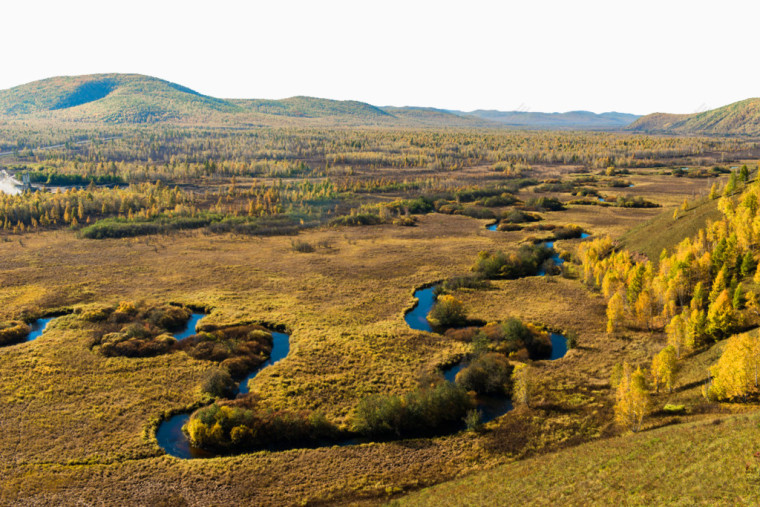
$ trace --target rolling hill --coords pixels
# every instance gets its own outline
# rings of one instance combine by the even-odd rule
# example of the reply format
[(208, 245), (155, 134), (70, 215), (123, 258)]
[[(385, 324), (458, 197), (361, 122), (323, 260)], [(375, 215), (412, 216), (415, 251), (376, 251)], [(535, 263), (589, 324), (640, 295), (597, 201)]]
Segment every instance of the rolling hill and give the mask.
[(499, 127), (499, 125), (479, 118), (461, 116), (447, 111), (418, 108), (381, 108), (358, 101), (342, 101), (301, 96), (277, 100), (251, 99), (221, 99), (203, 95), (186, 87), (157, 78), (134, 74), (100, 74), (51, 78), (0, 91), (0, 120), (47, 120), (83, 123), (130, 124), (156, 124), (161, 123), (203, 125), (318, 125), (385, 126), (488, 127)]
[(183, 86), (157, 78), (136, 74), (99, 74), (94, 75), (55, 77), (0, 91), (0, 121), (41, 120), (96, 124), (167, 124), (250, 126), (268, 125), (305, 126), (313, 125), (412, 127), (475, 128), (591, 129), (620, 129), (635, 120), (637, 116), (620, 113), (597, 114), (584, 111), (564, 113), (538, 113), (490, 111), (465, 112), (421, 107), (379, 107), (359, 101), (342, 101), (300, 96), (277, 100), (255, 99), (223, 99), (207, 96)]
[(682, 134), (717, 135), (746, 135), (753, 136), (760, 135), (760, 98), (751, 98), (708, 111), (692, 114), (675, 114), (655, 113), (640, 118), (629, 126), (627, 130), (642, 132)]
[(156, 78), (131, 74), (103, 74), (85, 76), (57, 77), (43, 80), (0, 91), (0, 118), (40, 118), (92, 122), (123, 123), (150, 123), (176, 121), (192, 117), (206, 117), (223, 113), (238, 113), (245, 109), (230, 102), (206, 96), (179, 85)]

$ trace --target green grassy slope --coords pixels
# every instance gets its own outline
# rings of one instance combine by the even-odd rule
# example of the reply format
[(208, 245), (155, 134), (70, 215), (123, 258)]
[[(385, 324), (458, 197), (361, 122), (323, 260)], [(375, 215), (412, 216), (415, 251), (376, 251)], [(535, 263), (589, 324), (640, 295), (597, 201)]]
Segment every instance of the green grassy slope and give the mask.
[(646, 255), (650, 260), (657, 262), (663, 249), (667, 249), (671, 254), (675, 246), (687, 237), (694, 237), (700, 229), (704, 228), (708, 220), (717, 220), (722, 216), (717, 207), (717, 200), (709, 200), (705, 199), (696, 203), (691, 203), (689, 209), (685, 211), (679, 211), (679, 217), (674, 220), (673, 215), (673, 210), (669, 209), (649, 220), (629, 230), (621, 239), (623, 248)]
[(757, 473), (745, 473), (746, 464), (759, 465), (760, 461), (752, 455), (760, 450), (760, 443), (757, 439), (760, 414), (711, 418), (692, 423), (665, 427), (632, 435), (603, 440), (513, 463), (420, 491), (400, 500), (399, 505), (511, 505), (515, 504), (546, 505), (635, 505), (756, 504), (760, 499), (760, 481)]
[(678, 134), (725, 134), (760, 135), (760, 98), (752, 98), (700, 113), (685, 115), (675, 115), (660, 113), (644, 116), (629, 126), (628, 129), (633, 131), (664, 132)]

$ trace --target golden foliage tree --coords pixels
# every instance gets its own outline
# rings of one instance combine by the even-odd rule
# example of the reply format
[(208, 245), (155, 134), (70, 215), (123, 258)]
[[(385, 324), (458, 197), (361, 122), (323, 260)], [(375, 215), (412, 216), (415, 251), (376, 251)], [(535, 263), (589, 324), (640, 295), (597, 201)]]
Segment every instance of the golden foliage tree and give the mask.
[(710, 368), (710, 372), (712, 380), (709, 390), (709, 397), (719, 399), (730, 399), (745, 396), (758, 387), (758, 371), (760, 367), (760, 340), (750, 333), (744, 333), (730, 338), (723, 353), (717, 363)]
[(625, 318), (625, 305), (623, 297), (618, 291), (610, 298), (606, 312), (607, 316), (607, 333), (613, 333), (618, 329)]
[(658, 393), (661, 386), (665, 387), (672, 392), (677, 366), (677, 356), (675, 348), (671, 345), (668, 345), (655, 355), (652, 362), (651, 372), (655, 389)]
[(635, 432), (641, 429), (643, 421), (649, 407), (649, 399), (645, 376), (639, 367), (634, 372), (629, 364), (626, 361), (623, 365), (623, 370), (616, 394), (616, 403), (614, 409), (616, 422), (623, 427)]
[(532, 383), (530, 367), (525, 364), (519, 364), (514, 369), (512, 374), (513, 390), (513, 401), (520, 404), (529, 405), (532, 391)]

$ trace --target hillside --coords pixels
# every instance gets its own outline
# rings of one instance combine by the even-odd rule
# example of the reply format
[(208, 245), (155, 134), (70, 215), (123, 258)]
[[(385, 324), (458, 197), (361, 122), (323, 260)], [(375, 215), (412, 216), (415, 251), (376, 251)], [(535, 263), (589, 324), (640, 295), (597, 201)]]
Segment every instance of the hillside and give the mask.
[(679, 134), (690, 134), (739, 135), (748, 135), (753, 136), (760, 135), (760, 98), (751, 98), (711, 110), (699, 113), (682, 115), (674, 114), (656, 113), (642, 117), (629, 126), (627, 130), (642, 132), (653, 132)]
[(51, 78), (0, 91), (0, 117), (13, 118), (44, 118), (66, 120), (114, 123), (150, 123), (181, 120), (244, 111), (241, 107), (226, 101), (202, 95), (188, 88), (163, 80), (146, 76), (129, 74), (103, 74), (98, 75)]
[(469, 127), (499, 127), (499, 124), (486, 119), (475, 117), (466, 113), (453, 112), (435, 108), (413, 107), (396, 107), (389, 106), (381, 108), (397, 118), (412, 122), (431, 126), (442, 125)]
[(685, 238), (695, 236), (700, 229), (704, 228), (709, 221), (715, 221), (721, 217), (717, 200), (704, 199), (691, 204), (689, 209), (679, 214), (678, 218), (674, 221), (672, 208), (664, 211), (655, 217), (632, 228), (621, 239), (621, 246), (628, 250), (646, 255), (648, 259), (658, 263), (663, 248), (671, 252)]
[(524, 505), (635, 505), (756, 504), (760, 498), (756, 467), (752, 474), (745, 473), (745, 465), (757, 467), (758, 461), (752, 454), (758, 449), (754, 444), (759, 417), (754, 414), (724, 418), (713, 418), (689, 424), (675, 425), (627, 436), (593, 442), (559, 452), (520, 461), (423, 490), (402, 499), (394, 505), (503, 505), (518, 502)]
[(563, 113), (549, 113), (514, 111), (478, 110), (464, 114), (514, 127), (526, 128), (553, 129), (563, 128), (570, 129), (619, 129), (627, 126), (636, 120), (640, 116), (624, 113), (610, 112), (599, 114), (587, 111), (574, 111)]
[(300, 118), (323, 118), (341, 116), (351, 117), (369, 120), (377, 120), (381, 121), (393, 117), (381, 109), (366, 103), (355, 101), (340, 101), (309, 97), (299, 96), (280, 100), (252, 99), (235, 99), (228, 101), (250, 111), (270, 115)]

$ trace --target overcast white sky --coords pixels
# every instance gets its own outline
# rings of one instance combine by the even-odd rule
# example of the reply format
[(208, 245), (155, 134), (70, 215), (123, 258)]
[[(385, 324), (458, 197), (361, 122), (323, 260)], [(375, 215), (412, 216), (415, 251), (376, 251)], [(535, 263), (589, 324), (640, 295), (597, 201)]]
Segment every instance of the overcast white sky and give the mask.
[(119, 2), (76, 0), (4, 0), (0, 9), (0, 89), (52, 76), (113, 72), (143, 73), (174, 81), (208, 95), (227, 98), (281, 98), (298, 95), (361, 100), (377, 105), (414, 105), (466, 110), (486, 109), (546, 111), (591, 110), (597, 112), (614, 110), (641, 114), (659, 111), (688, 113), (759, 95), (760, 2), (639, 0), (635, 1), (424, 1), (205, 1), (123, 0)]

